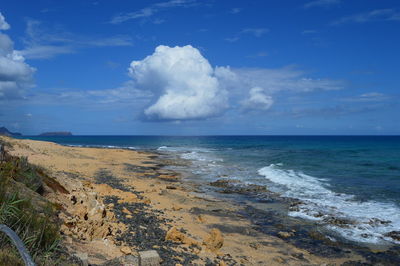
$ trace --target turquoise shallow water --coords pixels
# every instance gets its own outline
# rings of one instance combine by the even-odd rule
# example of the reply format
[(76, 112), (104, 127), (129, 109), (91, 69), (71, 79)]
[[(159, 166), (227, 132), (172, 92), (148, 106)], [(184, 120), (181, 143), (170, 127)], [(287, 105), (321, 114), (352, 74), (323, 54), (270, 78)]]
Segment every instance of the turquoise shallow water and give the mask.
[[(299, 199), (302, 203), (294, 210), (289, 210), (288, 215), (314, 221), (321, 224), (346, 239), (359, 242), (376, 243), (390, 242), (400, 244), (387, 235), (391, 232), (400, 231), (400, 136), (222, 136), (188, 137), (128, 136), (70, 136), (68, 137), (27, 137), (31, 139), (51, 141), (66, 145), (120, 147), (136, 149), (156, 150), (167, 155), (191, 161), (189, 170), (195, 178), (207, 182), (222, 178), (237, 179), (243, 182), (265, 185), (282, 196)], [(349, 222), (344, 225), (337, 226), (327, 222), (334, 217)]]

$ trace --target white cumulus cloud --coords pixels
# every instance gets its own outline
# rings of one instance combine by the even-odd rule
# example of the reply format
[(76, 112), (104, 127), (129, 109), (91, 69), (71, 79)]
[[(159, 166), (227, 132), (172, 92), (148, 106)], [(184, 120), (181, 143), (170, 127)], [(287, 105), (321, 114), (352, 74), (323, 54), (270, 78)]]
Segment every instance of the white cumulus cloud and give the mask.
[[(32, 86), (32, 77), (35, 69), (31, 67), (24, 62), (24, 57), (22, 56), (16, 51), (14, 49), (12, 41), (7, 34), (0, 33), (0, 99), (9, 98), (16, 98), (21, 96), (22, 91), (28, 87)], [(4, 17), (0, 14), (0, 30), (6, 30), (10, 28), (8, 24), (5, 21)]]
[(307, 73), (293, 66), (289, 66), (277, 69), (255, 68), (231, 68), (227, 66), (215, 67), (211, 66), (207, 59), (202, 56), (199, 50), (189, 45), (172, 47), (160, 45), (156, 48), (154, 53), (139, 61), (132, 61), (128, 70), (130, 75), (133, 79), (131, 87), (146, 92), (149, 100), (147, 107), (143, 111), (144, 116), (149, 120), (186, 120), (203, 119), (218, 116), (224, 113), (228, 108), (233, 109), (237, 108), (244, 112), (255, 111), (268, 111), (273, 104), (280, 104), (283, 94), (287, 95), (310, 94), (316, 91), (342, 90), (345, 86), (345, 82), (340, 80), (313, 78), (307, 77)]
[(242, 105), (245, 110), (267, 110), (272, 106), (274, 102), (272, 97), (268, 95), (265, 94), (263, 89), (259, 87), (254, 87), (250, 89), (248, 98), (241, 102)]
[(215, 75), (215, 71), (210, 64), (207, 59), (202, 56), (199, 50), (189, 45), (181, 47), (171, 47), (159, 45), (153, 54), (140, 61), (132, 61), (129, 70), (130, 74), (134, 79), (138, 88), (151, 91), (155, 96), (155, 100), (149, 107), (144, 110), (146, 117), (151, 120), (172, 120), (203, 119), (221, 114), (228, 106), (227, 94), (226, 90), (221, 87), (219, 82)]

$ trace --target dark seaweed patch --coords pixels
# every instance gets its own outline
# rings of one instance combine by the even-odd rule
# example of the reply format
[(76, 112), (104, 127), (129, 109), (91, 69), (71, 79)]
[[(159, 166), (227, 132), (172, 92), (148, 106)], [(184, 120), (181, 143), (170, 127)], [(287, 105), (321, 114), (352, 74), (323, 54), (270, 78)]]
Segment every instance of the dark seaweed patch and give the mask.
[[(151, 210), (149, 205), (141, 202), (135, 203), (118, 203), (119, 198), (116, 196), (106, 196), (103, 203), (110, 204), (114, 204), (113, 211), (117, 219), (128, 227), (127, 231), (115, 239), (121, 244), (123, 242), (140, 250), (146, 250), (153, 249), (157, 250), (163, 260), (162, 265), (174, 265), (178, 263), (185, 265), (190, 265), (190, 262), (198, 258), (198, 256), (186, 251), (179, 252), (173, 249), (179, 246), (179, 244), (165, 240), (166, 231), (161, 226), (171, 221), (162, 217), (163, 211)], [(110, 171), (101, 168), (96, 174), (96, 181), (100, 183), (106, 184), (114, 188), (133, 193), (141, 199), (142, 197), (140, 192), (128, 187), (124, 186), (117, 177), (113, 176)], [(123, 211), (124, 207), (132, 213), (131, 217), (128, 219)], [(182, 261), (178, 259), (176, 259), (181, 257)]]
[[(105, 203), (114, 203), (114, 208), (113, 210), (118, 220), (125, 224), (128, 228), (126, 232), (116, 238), (117, 241), (124, 242), (131, 246), (138, 248), (140, 250), (156, 249), (163, 261), (162, 265), (175, 265), (176, 263), (180, 263), (184, 265), (189, 265), (191, 261), (195, 260), (199, 257), (189, 252), (179, 252), (173, 249), (179, 246), (179, 244), (165, 240), (166, 231), (162, 229), (162, 225), (170, 221), (161, 217), (163, 213), (162, 211), (150, 210), (148, 205), (144, 203), (118, 203), (118, 198), (113, 196), (111, 197), (106, 197)], [(131, 218), (126, 218), (126, 215), (121, 211), (125, 208), (132, 213)], [(183, 261), (177, 259), (176, 257), (182, 258)]]

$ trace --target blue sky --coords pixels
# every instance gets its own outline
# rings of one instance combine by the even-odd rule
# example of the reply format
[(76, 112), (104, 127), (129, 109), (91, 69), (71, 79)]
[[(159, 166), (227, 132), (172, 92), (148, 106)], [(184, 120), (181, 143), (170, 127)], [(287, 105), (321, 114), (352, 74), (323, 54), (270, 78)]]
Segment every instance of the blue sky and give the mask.
[(0, 124), (25, 134), (36, 134), (46, 131), (71, 131), (75, 134), (174, 135), (263, 134), (400, 134), (399, 103), (400, 63), (400, 5), (398, 1), (352, 0), (317, 0), (225, 1), (221, 0), (97, 1), (35, 1), (3, 0), (0, 7)]

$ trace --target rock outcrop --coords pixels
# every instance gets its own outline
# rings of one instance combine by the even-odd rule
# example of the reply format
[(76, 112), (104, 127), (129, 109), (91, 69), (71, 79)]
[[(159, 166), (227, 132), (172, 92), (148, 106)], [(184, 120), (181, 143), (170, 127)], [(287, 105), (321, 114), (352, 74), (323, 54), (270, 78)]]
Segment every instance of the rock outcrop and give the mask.
[(217, 252), (220, 248), (222, 248), (224, 241), (221, 231), (215, 228), (213, 229), (212, 229), (210, 234), (203, 242), (203, 243), (207, 248), (213, 252)]
[(9, 137), (16, 136), (20, 136), (23, 134), (15, 132), (10, 132), (7, 128), (3, 127), (0, 127), (0, 135), (8, 136)]
[(165, 240), (169, 240), (174, 242), (186, 244), (190, 246), (191, 245), (200, 246), (200, 243), (195, 240), (194, 239), (179, 231), (176, 227), (172, 227), (166, 234)]
[(114, 214), (110, 209), (109, 211), (95, 192), (88, 192), (83, 191), (79, 192), (71, 192), (71, 205), (67, 207), (67, 211), (71, 214), (67, 216), (63, 213), (60, 214), (61, 218), (64, 222), (61, 228), (62, 231), (65, 235), (83, 240), (90, 241), (98, 239), (105, 239), (109, 236), (115, 235), (117, 231), (121, 229), (115, 219)]

